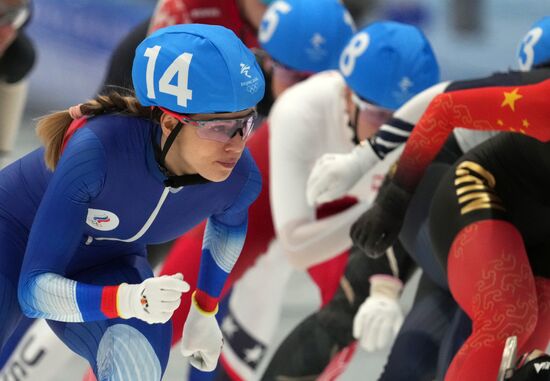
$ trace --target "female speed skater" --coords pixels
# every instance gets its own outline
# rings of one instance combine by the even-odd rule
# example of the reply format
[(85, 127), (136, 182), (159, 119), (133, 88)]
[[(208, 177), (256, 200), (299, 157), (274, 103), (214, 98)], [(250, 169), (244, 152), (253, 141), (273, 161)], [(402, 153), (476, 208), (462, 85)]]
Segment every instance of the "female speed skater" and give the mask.
[[(167, 324), (189, 286), (180, 274), (154, 277), (145, 257), (145, 244), (173, 239), (208, 217), (201, 260), (201, 276), (192, 297), (194, 302), (187, 319), (181, 353), (195, 366), (205, 370), (215, 367), (223, 341), (215, 316), (219, 293), (239, 254), (246, 234), (247, 210), (260, 191), (261, 181), (256, 166), (244, 147), (253, 125), (254, 107), (263, 95), (264, 85), (263, 77), (253, 55), (232, 32), (222, 27), (186, 24), (160, 30), (145, 40), (137, 49), (133, 69), (136, 97), (104, 96), (45, 117), (39, 123), (37, 132), (45, 145), (0, 171), (2, 214), (2, 263), (0, 267), (2, 290), (0, 344), (4, 345), (22, 317), (44, 318), (65, 344), (88, 361), (100, 380), (160, 380), (165, 369), (170, 347), (171, 325)], [(210, 70), (221, 65), (232, 69), (222, 73)], [(241, 72), (240, 64), (249, 66), (246, 78)]]

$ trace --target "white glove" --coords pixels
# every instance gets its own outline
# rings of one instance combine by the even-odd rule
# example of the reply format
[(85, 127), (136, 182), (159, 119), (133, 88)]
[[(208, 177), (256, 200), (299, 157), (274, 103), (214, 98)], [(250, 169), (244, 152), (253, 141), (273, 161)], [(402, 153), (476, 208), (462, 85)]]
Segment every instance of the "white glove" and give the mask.
[(189, 291), (190, 287), (188, 283), (184, 281), (181, 272), (173, 275), (149, 278), (138, 284), (131, 284), (123, 283), (119, 286), (117, 294), (117, 308), (120, 317), (124, 319), (137, 318), (150, 324), (159, 323), (166, 323), (171, 317), (174, 311), (179, 307), (181, 300), (181, 294)]
[(223, 345), (223, 337), (215, 316), (217, 309), (213, 312), (206, 312), (201, 310), (195, 299), (195, 295), (193, 295), (193, 303), (186, 320), (183, 330), (183, 334), (181, 344), (181, 352), (184, 357), (189, 357), (190, 364), (199, 370), (207, 372), (213, 371), (216, 367)]
[(353, 324), (353, 335), (364, 349), (369, 352), (382, 349), (390, 345), (403, 322), (403, 314), (399, 305), (399, 294), (402, 288), (402, 282), (397, 278), (385, 275), (375, 275), (370, 278), (371, 286), (370, 296), (366, 298), (355, 316)]
[(356, 146), (349, 154), (326, 154), (317, 160), (311, 172), (307, 182), (306, 196), (308, 204), (312, 206), (337, 199), (345, 195), (380, 159), (373, 150), (370, 143), (366, 142)]

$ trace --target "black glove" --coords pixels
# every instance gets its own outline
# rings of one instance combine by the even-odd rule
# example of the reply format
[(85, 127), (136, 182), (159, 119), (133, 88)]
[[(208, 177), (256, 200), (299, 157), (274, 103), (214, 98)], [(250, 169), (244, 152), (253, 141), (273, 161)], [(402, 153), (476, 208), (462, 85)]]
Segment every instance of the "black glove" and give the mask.
[(411, 196), (412, 195), (390, 180), (385, 182), (380, 191), (372, 207), (368, 210), (352, 225), (350, 234), (354, 245), (358, 246), (368, 257), (377, 258), (385, 254), (386, 250), (394, 243), (402, 227), (403, 221)]
[(538, 357), (534, 359), (528, 360), (522, 365), (517, 368), (513, 373), (512, 377), (505, 377), (504, 380), (515, 381), (550, 381), (550, 370), (548, 365), (550, 362), (550, 355), (546, 354), (543, 354)]

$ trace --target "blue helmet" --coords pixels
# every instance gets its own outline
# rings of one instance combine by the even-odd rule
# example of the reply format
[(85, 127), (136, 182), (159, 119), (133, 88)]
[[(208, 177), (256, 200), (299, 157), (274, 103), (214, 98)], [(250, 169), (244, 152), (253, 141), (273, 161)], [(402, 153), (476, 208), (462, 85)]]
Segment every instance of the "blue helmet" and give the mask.
[(228, 112), (237, 112), (254, 106), (263, 98), (265, 85), (263, 74), (253, 54), (237, 37), (232, 31), (221, 26), (194, 24), (184, 24), (160, 29), (142, 41), (136, 49), (132, 70), (132, 77), (136, 95), (141, 104), (145, 106), (161, 106), (177, 113), (186, 114)]
[(521, 71), (529, 71), (534, 66), (550, 61), (550, 17), (546, 16), (535, 23), (523, 38), (518, 49), (517, 55), (518, 59), (519, 67)]
[(439, 81), (439, 67), (430, 44), (422, 32), (417, 28), (413, 26), (395, 22), (377, 22), (368, 26), (356, 34), (349, 42), (342, 52), (340, 59), (340, 70), (350, 88), (362, 98), (379, 106), (393, 110), (397, 109), (416, 94), (433, 85)]
[(354, 23), (349, 13), (338, 0), (277, 0), (271, 4), (264, 15), (258, 31), (258, 39), (263, 49), (276, 61), (294, 70), (308, 72), (318, 72), (337, 68), (339, 54), (354, 33)]

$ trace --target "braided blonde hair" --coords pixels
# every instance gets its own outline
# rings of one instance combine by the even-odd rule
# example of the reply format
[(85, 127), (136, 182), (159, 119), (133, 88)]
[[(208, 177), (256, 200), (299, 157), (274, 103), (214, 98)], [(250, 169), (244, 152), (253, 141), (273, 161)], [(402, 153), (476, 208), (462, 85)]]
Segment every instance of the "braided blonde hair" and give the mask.
[[(154, 108), (142, 106), (134, 96), (123, 96), (117, 92), (113, 92), (107, 95), (100, 95), (95, 98), (77, 106), (71, 107), (71, 112), (68, 110), (56, 112), (42, 117), (38, 120), (36, 131), (38, 136), (45, 148), (45, 161), (46, 165), (50, 170), (54, 170), (60, 158), (62, 145), (65, 135), (75, 115), (82, 116), (92, 116), (115, 113), (137, 117), (145, 118), (149, 118), (159, 123), (161, 112), (158, 108)], [(79, 109), (75, 113), (75, 108)]]

